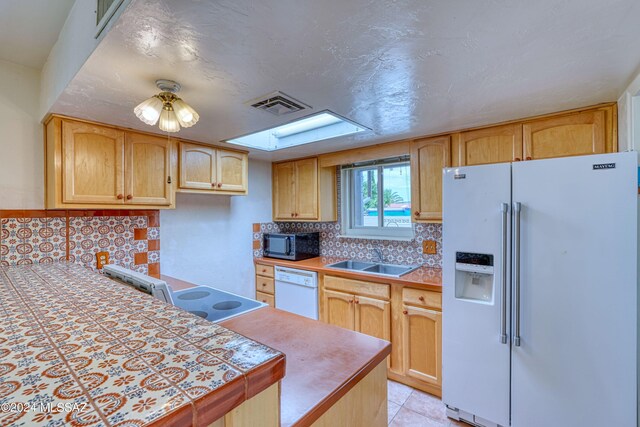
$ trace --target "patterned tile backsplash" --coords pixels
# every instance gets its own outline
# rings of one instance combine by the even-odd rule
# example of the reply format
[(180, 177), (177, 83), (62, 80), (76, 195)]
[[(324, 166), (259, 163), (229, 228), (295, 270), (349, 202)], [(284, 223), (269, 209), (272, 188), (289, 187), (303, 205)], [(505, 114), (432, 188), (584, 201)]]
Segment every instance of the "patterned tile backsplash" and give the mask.
[[(339, 222), (308, 223), (292, 223), (279, 222), (275, 223), (268, 223), (254, 224), (254, 256), (260, 258), (263, 254), (262, 249), (263, 233), (320, 232), (321, 246), (320, 245), (321, 256), (368, 260), (373, 258), (373, 248), (381, 248), (386, 262), (404, 264), (417, 264), (432, 267), (441, 267), (442, 256), (441, 252), (442, 230), (441, 224), (413, 224), (414, 238), (410, 241), (376, 240), (350, 238), (342, 236), (340, 232), (341, 226)], [(433, 255), (422, 254), (422, 242), (426, 240), (434, 240), (437, 244), (437, 254)]]
[(159, 275), (159, 211), (97, 210), (0, 210), (0, 265), (38, 264), (61, 260), (67, 260), (81, 264), (90, 269), (96, 269), (96, 252), (107, 251), (111, 262), (142, 273), (155, 276)]

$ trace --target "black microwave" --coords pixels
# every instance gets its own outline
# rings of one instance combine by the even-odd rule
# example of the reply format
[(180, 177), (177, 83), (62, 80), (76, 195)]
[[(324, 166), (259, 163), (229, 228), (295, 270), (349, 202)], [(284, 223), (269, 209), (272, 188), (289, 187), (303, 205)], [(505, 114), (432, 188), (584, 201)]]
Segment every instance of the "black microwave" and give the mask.
[(320, 256), (320, 240), (318, 231), (309, 233), (300, 233), (276, 234), (274, 233), (264, 234), (263, 248), (264, 256), (274, 258), (284, 259), (296, 261)]

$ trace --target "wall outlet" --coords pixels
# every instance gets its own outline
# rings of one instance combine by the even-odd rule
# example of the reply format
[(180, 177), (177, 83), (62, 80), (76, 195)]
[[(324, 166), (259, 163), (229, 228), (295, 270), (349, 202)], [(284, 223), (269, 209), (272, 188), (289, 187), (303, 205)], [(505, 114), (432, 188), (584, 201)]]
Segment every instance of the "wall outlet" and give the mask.
[(437, 245), (436, 241), (432, 240), (427, 240), (423, 241), (423, 253), (433, 255), (437, 254)]
[(104, 265), (110, 264), (109, 263), (109, 253), (105, 251), (101, 252), (96, 253), (96, 263), (97, 269), (102, 269)]

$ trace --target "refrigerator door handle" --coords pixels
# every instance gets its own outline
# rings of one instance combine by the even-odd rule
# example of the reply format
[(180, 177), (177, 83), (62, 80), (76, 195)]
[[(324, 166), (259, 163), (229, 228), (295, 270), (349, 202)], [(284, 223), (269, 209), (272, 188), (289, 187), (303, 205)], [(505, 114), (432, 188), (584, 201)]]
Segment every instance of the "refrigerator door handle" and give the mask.
[(507, 240), (508, 226), (508, 216), (509, 206), (506, 202), (501, 204), (502, 220), (502, 241), (501, 252), (502, 256), (501, 265), (501, 286), (502, 290), (501, 301), (501, 330), (500, 339), (502, 344), (507, 344), (508, 340), (507, 332), (507, 317), (506, 313), (507, 309), (507, 259), (508, 244)]
[(521, 202), (514, 202), (513, 204), (514, 222), (513, 271), (514, 297), (514, 338), (513, 340), (514, 346), (519, 347), (521, 343), (520, 330), (520, 226)]

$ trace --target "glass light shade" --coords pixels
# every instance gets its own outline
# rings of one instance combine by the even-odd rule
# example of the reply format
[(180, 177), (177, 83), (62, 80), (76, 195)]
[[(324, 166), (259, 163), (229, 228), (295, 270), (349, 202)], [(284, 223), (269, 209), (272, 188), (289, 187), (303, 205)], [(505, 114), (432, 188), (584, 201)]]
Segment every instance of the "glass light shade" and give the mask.
[(135, 107), (134, 112), (135, 114), (140, 120), (149, 125), (155, 125), (160, 117), (162, 110), (163, 106), (163, 102), (158, 96), (154, 96), (139, 104), (139, 105)]
[(164, 131), (169, 132), (178, 132), (180, 129), (180, 125), (173, 110), (162, 109), (159, 119), (159, 128)]
[(181, 99), (179, 98), (173, 101), (172, 106), (174, 110), (178, 121), (182, 127), (190, 127), (194, 125), (199, 119), (198, 113)]

